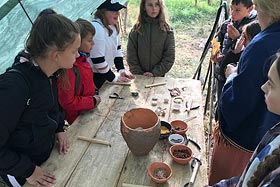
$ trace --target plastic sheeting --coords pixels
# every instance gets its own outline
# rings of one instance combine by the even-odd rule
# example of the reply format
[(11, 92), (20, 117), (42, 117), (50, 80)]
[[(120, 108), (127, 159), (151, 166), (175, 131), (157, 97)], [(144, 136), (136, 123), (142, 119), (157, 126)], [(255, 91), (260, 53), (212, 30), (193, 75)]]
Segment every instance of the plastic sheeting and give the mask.
[[(21, 4), (17, 4), (7, 15), (0, 20), (0, 73), (3, 73), (13, 62), (14, 58), (18, 52), (24, 48), (24, 44), (28, 34), (31, 28), (31, 24), (20, 5)], [(46, 8), (52, 8), (59, 13), (66, 16), (74, 21), (78, 18), (83, 18), (88, 20), (92, 20), (91, 13), (105, 0), (21, 0), (22, 3), (25, 9), (32, 20), (34, 20), (40, 11)], [(120, 3), (124, 4), (128, 0), (119, 0)], [(2, 0), (2, 6), (6, 2)], [(5, 1), (8, 2), (8, 0)]]

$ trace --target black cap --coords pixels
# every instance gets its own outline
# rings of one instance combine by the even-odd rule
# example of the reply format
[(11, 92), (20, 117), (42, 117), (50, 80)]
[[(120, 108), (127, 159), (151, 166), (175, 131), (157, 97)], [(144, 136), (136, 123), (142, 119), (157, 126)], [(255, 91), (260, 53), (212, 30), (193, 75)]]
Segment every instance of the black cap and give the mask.
[(112, 11), (117, 11), (123, 8), (127, 8), (125, 6), (114, 0), (107, 0), (101, 4), (97, 9), (97, 10), (102, 9), (104, 9)]

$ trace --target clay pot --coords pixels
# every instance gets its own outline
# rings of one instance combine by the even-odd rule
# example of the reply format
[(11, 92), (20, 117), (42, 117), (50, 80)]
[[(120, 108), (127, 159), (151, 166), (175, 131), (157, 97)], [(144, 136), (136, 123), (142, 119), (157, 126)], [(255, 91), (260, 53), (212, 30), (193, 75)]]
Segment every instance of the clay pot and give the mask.
[(184, 145), (174, 145), (170, 147), (169, 152), (172, 158), (176, 163), (183, 164), (187, 164), (192, 158), (192, 150), (188, 147)]
[(139, 156), (146, 155), (151, 151), (158, 140), (160, 135), (160, 121), (157, 115), (152, 110), (144, 108), (136, 108), (138, 109), (133, 109), (127, 112), (122, 116), (121, 121), (121, 131), (122, 135), (128, 146), (130, 150), (134, 155)]
[(168, 181), (172, 175), (172, 170), (170, 166), (163, 162), (153, 162), (148, 168), (148, 173), (152, 180), (153, 181), (159, 184), (164, 183)]
[(184, 135), (187, 130), (188, 130), (188, 127), (187, 123), (181, 120), (175, 120), (171, 122), (172, 130), (173, 133)]

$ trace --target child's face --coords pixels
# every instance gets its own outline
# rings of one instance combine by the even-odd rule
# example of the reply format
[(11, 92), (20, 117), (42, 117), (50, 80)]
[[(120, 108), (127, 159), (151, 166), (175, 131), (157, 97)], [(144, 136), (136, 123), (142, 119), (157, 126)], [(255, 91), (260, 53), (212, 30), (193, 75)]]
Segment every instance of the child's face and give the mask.
[(82, 37), (81, 45), (79, 49), (81, 52), (90, 53), (91, 50), (94, 44), (93, 37), (94, 36), (90, 33), (88, 33), (83, 39)]
[(79, 49), (81, 42), (80, 34), (77, 34), (77, 35), (73, 43), (69, 45), (66, 49), (62, 51), (58, 51), (56, 56), (56, 60), (55, 61), (58, 68), (59, 70), (60, 68), (67, 69), (72, 68), (74, 63), (75, 62), (77, 57), (79, 57), (78, 49)]
[(253, 7), (248, 8), (242, 3), (238, 3), (240, 4), (235, 5), (237, 4), (231, 4), (230, 11), (231, 17), (233, 21), (237, 21), (238, 22), (242, 21), (243, 18), (249, 16), (251, 11)]
[(280, 96), (279, 98), (280, 92), (280, 78), (278, 72), (277, 73), (276, 63), (274, 62), (269, 71), (268, 76), (268, 81), (260, 88), (264, 91), (265, 95), (265, 101), (267, 105), (268, 110), (276, 114), (280, 115)]
[(106, 12), (105, 10), (105, 17), (109, 25), (116, 25), (118, 22), (119, 11), (111, 11), (107, 10)]
[(145, 5), (145, 10), (148, 16), (152, 18), (156, 18), (159, 15), (160, 11), (160, 6), (158, 0), (146, 0)]

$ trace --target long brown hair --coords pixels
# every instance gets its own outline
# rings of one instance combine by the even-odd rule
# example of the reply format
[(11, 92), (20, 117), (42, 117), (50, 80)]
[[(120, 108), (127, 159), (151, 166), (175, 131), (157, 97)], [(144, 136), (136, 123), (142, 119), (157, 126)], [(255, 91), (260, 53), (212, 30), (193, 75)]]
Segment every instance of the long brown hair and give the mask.
[[(167, 13), (166, 7), (164, 1), (165, 0), (158, 0), (159, 5), (160, 7), (160, 11), (158, 16), (160, 29), (163, 31), (167, 31), (171, 30), (171, 29), (168, 18)], [(134, 28), (137, 32), (141, 33), (143, 32), (143, 28), (145, 24), (145, 20), (148, 16), (145, 10), (145, 6), (146, 0), (141, 0), (139, 13), (138, 18), (134, 27)]]
[[(109, 26), (109, 24), (105, 17), (105, 12), (109, 10), (104, 9), (100, 9), (96, 11), (94, 15), (95, 20), (96, 19), (100, 19), (103, 24), (108, 31), (109, 32), (109, 36), (111, 36), (113, 32), (113, 31)], [(120, 30), (119, 28), (119, 24), (116, 24), (114, 25), (117, 31), (118, 34)]]
[[(74, 42), (77, 36), (80, 32), (78, 25), (66, 17), (60, 14), (57, 14), (52, 8), (47, 8), (40, 12), (38, 16), (33, 24), (25, 45), (26, 49), (30, 55), (31, 59), (35, 59), (39, 57), (46, 57), (47, 53), (52, 49), (63, 51), (70, 45)], [(66, 71), (67, 70), (61, 69), (57, 71), (61, 77), (61, 81), (65, 83), (68, 78)]]

